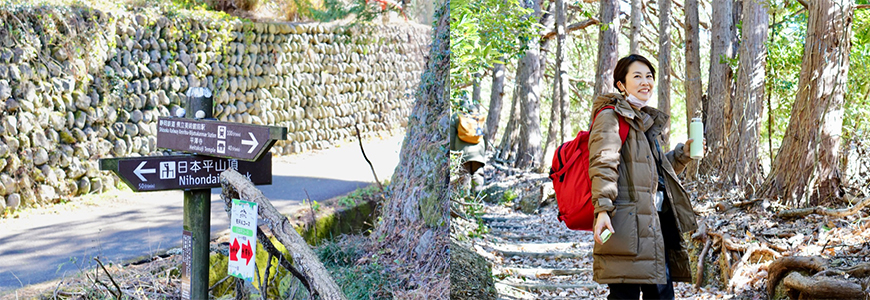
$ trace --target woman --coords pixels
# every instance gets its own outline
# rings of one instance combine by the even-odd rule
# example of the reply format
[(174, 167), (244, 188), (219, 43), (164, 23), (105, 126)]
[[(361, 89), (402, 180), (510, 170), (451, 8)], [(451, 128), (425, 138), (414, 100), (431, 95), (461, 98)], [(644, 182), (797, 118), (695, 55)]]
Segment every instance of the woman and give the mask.
[[(665, 113), (647, 105), (655, 84), (655, 69), (647, 59), (639, 55), (630, 55), (619, 60), (614, 71), (614, 85), (621, 94), (600, 95), (593, 103), (593, 112), (598, 114), (593, 123), (588, 146), (590, 155), (589, 174), (592, 186), (592, 200), (595, 207), (593, 280), (610, 286), (609, 299), (638, 299), (641, 290), (645, 299), (674, 299), (673, 282), (689, 282), (691, 278), (688, 255), (681, 233), (695, 230), (697, 226), (689, 197), (676, 176), (691, 160), (688, 151), (691, 139), (666, 154), (662, 149), (661, 131), (669, 116)], [(623, 118), (631, 128), (623, 145), (619, 133), (619, 118)], [(605, 227), (613, 233), (607, 242), (602, 242), (600, 235)], [(611, 105), (613, 109), (601, 109)]]

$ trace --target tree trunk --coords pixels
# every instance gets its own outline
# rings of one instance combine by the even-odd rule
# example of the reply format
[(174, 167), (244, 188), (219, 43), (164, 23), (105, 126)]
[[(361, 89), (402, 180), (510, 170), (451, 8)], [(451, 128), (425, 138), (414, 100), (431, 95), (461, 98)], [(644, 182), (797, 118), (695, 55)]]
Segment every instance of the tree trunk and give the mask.
[(481, 79), (480, 81), (481, 75), (477, 73), (473, 75), (472, 88), (472, 103), (476, 104), (481, 103)]
[(639, 54), (640, 31), (642, 27), (643, 18), (642, 11), (642, 5), (643, 5), (641, 0), (631, 0), (630, 29), (630, 54)]
[[(499, 125), (501, 110), (503, 105), (505, 70), (505, 66), (502, 64), (495, 64), (493, 67), (492, 84), (488, 114), (487, 119), (487, 131), (485, 136), (491, 145), (495, 140)], [(500, 61), (504, 61), (504, 57), (502, 57)]]
[[(542, 140), (540, 112), (541, 81), (543, 76), (543, 69), (542, 64), (543, 60), (539, 38), (535, 36), (527, 41), (528, 48), (521, 60), (523, 68), (519, 70), (517, 81), (520, 86), (518, 99), (521, 109), (519, 146), (517, 153), (516, 168), (533, 170), (538, 169), (542, 154), (541, 144)], [(532, 18), (539, 20), (542, 16), (541, 0), (534, 0), (529, 2), (534, 12)]]
[(718, 175), (719, 169), (724, 163), (728, 152), (726, 134), (730, 128), (726, 112), (730, 110), (730, 100), (732, 80), (732, 70), (728, 62), (734, 58), (733, 45), (734, 41), (733, 30), (734, 25), (732, 14), (734, 6), (732, 0), (713, 0), (712, 14), (711, 47), (711, 59), (709, 73), (709, 81), (707, 93), (707, 106), (705, 124), (707, 147), (708, 151), (702, 161), (701, 173), (709, 175)]
[(567, 67), (564, 63), (565, 22), (565, 9), (563, 0), (555, 0), (555, 25), (557, 34), (556, 65), (550, 118), (549, 123), (547, 139), (544, 148), (544, 154), (540, 163), (541, 168), (545, 170), (549, 168), (556, 148), (564, 142), (565, 128), (565, 124), (561, 122), (566, 114), (561, 111), (567, 106), (562, 103), (566, 101), (565, 88), (565, 83), (567, 76), (565, 71)]
[(745, 187), (748, 194), (754, 192), (755, 188), (760, 182), (758, 151), (761, 117), (761, 110), (764, 102), (764, 80), (766, 57), (766, 46), (769, 18), (767, 4), (757, 2), (760, 0), (744, 0), (743, 5), (743, 11), (742, 38), (739, 50), (740, 69), (737, 80), (737, 98), (732, 101), (732, 123), (733, 129), (729, 133), (729, 143), (731, 147), (731, 158), (727, 166), (728, 182), (737, 186)]
[(853, 16), (851, 0), (819, 0), (810, 2), (806, 40), (796, 98), (781, 147), (775, 159), (772, 171), (765, 184), (764, 195), (781, 198), (782, 202), (798, 206), (815, 205), (823, 200), (840, 197), (840, 171), (838, 167), (838, 158), (843, 115), (843, 104), (849, 63), (851, 24)]
[[(698, 0), (686, 0), (685, 7), (686, 56), (686, 77), (685, 81), (686, 91), (686, 119), (687, 129), (693, 117), (702, 117), (701, 97), (703, 96), (700, 65), (700, 49)], [(698, 168), (698, 163), (694, 161), (687, 166), (686, 174), (686, 178), (692, 180), (696, 179)]]
[[(504, 163), (512, 165), (515, 160), (520, 130), (519, 122), (520, 112), (520, 104), (517, 100), (518, 96), (519, 85), (515, 85), (514, 91), (511, 99), (509, 119), (499, 147), (498, 158)], [(519, 60), (517, 68), (517, 79), (520, 71), (523, 67), (523, 61)]]
[(592, 101), (594, 102), (598, 95), (609, 93), (613, 90), (613, 74), (618, 58), (618, 37), (620, 25), (619, 14), (619, 0), (600, 0), (600, 11), (599, 22), (608, 28), (599, 31), (599, 37), (595, 83)]
[(449, 295), (449, 276), (442, 276), (449, 271), (448, 232), (449, 211), (448, 190), (448, 134), (444, 127), (435, 126), (450, 118), (449, 92), (449, 1), (439, 1), (435, 14), (436, 25), (433, 29), (433, 35), (427, 66), (422, 76), (414, 105), (400, 153), (400, 161), (392, 178), (389, 197), (381, 210), (381, 221), (376, 224), (371, 236), (381, 249), (392, 249), (391, 253), (385, 253), (383, 259), (390, 262), (400, 258), (404, 259), (403, 265), (418, 268), (398, 268), (398, 278), (406, 278), (399, 286), (432, 291), (434, 295)]
[[(670, 115), (670, 109), (671, 103), (670, 99), (671, 73), (671, 65), (670, 61), (671, 55), (670, 24), (671, 12), (670, 13), (671, 1), (665, 0), (659, 2), (659, 31), (658, 76), (658, 109)], [(670, 131), (670, 120), (664, 124), (662, 131), (662, 139), (664, 144), (660, 146), (666, 151), (671, 148), (669, 139)]]

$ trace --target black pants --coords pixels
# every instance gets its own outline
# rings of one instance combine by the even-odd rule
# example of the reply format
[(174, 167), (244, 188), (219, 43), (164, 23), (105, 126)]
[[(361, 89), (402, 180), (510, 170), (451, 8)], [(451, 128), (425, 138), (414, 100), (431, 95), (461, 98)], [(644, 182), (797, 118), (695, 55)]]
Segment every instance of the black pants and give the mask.
[(610, 292), (607, 299), (627, 299), (636, 300), (640, 298), (640, 292), (643, 291), (643, 299), (674, 299), (675, 297), (672, 280), (668, 268), (670, 262), (667, 254), (672, 247), (679, 247), (679, 237), (672, 211), (667, 211), (658, 214), (661, 223), (665, 249), (665, 258), (666, 276), (667, 280), (666, 284), (608, 284)]

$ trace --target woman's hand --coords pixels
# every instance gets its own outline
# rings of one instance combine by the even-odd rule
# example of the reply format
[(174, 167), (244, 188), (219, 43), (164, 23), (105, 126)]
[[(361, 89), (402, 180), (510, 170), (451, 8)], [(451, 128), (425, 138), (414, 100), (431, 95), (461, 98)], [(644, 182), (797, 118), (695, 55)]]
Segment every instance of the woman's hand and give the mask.
[[(690, 147), (691, 145), (694, 141), (694, 139), (688, 139), (683, 145), (683, 153), (690, 153)], [(702, 157), (706, 152), (706, 139), (703, 139)]]
[(600, 235), (604, 227), (606, 227), (612, 232), (610, 233), (616, 234), (611, 224), (611, 220), (609, 216), (606, 211), (601, 211), (603, 212), (599, 212), (596, 221), (593, 232), (595, 241), (600, 244), (603, 244), (603, 242), (600, 238)]

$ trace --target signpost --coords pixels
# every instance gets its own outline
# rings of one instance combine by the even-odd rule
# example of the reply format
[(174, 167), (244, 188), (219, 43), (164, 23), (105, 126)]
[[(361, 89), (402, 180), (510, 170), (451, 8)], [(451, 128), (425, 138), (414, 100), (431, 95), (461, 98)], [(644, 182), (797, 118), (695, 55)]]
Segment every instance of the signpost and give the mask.
[(160, 117), (158, 121), (157, 134), (157, 147), (181, 151), (192, 152), (206, 155), (252, 161), (258, 160), (277, 140), (286, 139), (287, 129), (283, 127), (261, 126), (210, 120), (198, 120), (178, 118), (166, 118)]
[[(219, 173), (231, 167), (246, 176), (255, 184), (271, 184), (271, 156), (265, 155), (276, 141), (286, 139), (287, 129), (282, 127), (262, 126), (206, 120), (213, 117), (213, 105), (211, 92), (208, 88), (190, 87), (187, 92), (186, 118), (158, 118), (157, 147), (195, 153), (186, 155), (100, 159), (100, 169), (114, 171), (134, 192), (184, 189), (184, 230), (183, 234), (184, 258), (182, 299), (208, 299), (209, 242), (210, 234), (210, 188), (220, 187)], [(253, 266), (251, 258), (256, 247), (256, 223), (257, 209), (254, 205), (247, 217), (253, 217), (252, 237), (253, 245), (247, 243), (237, 249), (246, 262)], [(178, 117), (186, 114), (182, 111)]]
[(238, 161), (240, 160), (198, 155), (178, 155), (174, 156), (164, 156), (100, 159), (100, 169), (113, 171), (132, 189), (137, 192), (168, 190), (216, 188), (221, 186), (219, 180), (220, 173), (228, 169), (233, 169), (244, 175), (256, 185), (268, 185), (272, 183), (272, 171), (271, 156), (265, 156), (256, 162)]

